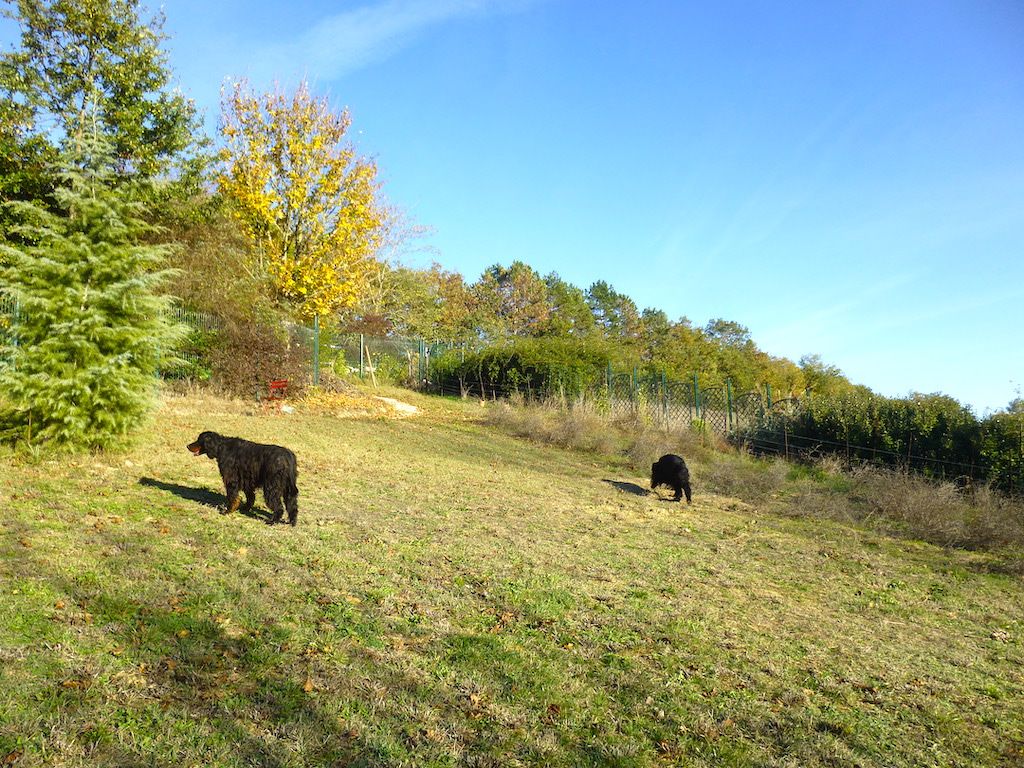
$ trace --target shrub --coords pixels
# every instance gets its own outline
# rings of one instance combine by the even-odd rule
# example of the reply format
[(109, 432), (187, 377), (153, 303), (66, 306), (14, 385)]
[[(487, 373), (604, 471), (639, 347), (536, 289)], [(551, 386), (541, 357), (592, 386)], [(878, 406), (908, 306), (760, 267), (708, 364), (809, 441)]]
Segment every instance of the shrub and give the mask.
[(219, 337), (219, 344), (211, 351), (212, 383), (223, 390), (241, 397), (260, 397), (266, 394), (267, 386), (271, 380), (285, 378), (289, 379), (289, 394), (299, 394), (307, 383), (308, 352), (304, 346), (291, 343), (287, 329), (282, 326), (253, 320), (230, 320), (225, 322)]
[(373, 358), (374, 375), (378, 384), (395, 386), (408, 383), (409, 373), (407, 364), (390, 355), (380, 354)]
[(571, 339), (542, 337), (515, 339), (503, 344), (491, 346), (475, 352), (453, 351), (431, 360), (431, 379), (444, 389), (453, 390), (457, 380), (461, 391), (487, 397), (521, 393), (531, 399), (554, 396), (573, 400), (593, 389), (596, 383), (603, 381), (609, 358), (603, 343)]

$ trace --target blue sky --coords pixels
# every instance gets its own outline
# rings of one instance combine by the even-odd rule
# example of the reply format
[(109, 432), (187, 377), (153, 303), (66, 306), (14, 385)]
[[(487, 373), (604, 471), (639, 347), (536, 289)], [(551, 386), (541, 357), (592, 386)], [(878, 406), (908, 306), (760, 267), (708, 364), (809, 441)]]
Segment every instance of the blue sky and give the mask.
[(702, 325), (715, 316), (743, 323), (766, 352), (795, 359), (813, 352), (882, 395), (943, 391), (983, 412), (1003, 407), (1024, 388), (1024, 9), (1018, 0), (807, 2), (663, 2), (607, 3), (579, 0), (391, 0), (363, 2), (264, 2), (168, 0), (164, 3), (172, 64), (185, 91), (216, 121), (219, 89), (225, 77), (248, 77), (259, 89), (307, 77), (317, 92), (350, 109), (357, 146), (377, 159), (389, 199), (431, 230), (432, 256), (413, 256), (414, 265), (436, 260), (473, 280), (490, 264), (522, 259), (543, 274), (553, 271), (583, 288), (602, 278), (637, 302)]

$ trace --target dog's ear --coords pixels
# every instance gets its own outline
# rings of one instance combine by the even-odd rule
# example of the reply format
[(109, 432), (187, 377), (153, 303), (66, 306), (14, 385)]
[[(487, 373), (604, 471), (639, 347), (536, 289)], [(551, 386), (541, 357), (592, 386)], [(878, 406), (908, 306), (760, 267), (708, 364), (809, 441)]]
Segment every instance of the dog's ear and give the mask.
[(222, 437), (218, 434), (214, 432), (204, 432), (200, 438), (204, 447), (204, 451), (210, 459), (217, 459), (222, 442)]

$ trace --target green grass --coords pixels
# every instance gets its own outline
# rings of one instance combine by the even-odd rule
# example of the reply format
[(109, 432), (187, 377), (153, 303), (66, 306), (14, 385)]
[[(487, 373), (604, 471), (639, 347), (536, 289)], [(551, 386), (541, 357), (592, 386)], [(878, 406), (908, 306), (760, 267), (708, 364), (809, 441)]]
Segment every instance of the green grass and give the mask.
[[(940, 548), (834, 522), (778, 513), (801, 497), (751, 505), (699, 459), (693, 463), (695, 502), (691, 508), (630, 491), (646, 482), (624, 461), (520, 441), (479, 423), (481, 406), (398, 394), (425, 412), (405, 420), (264, 413), (243, 404), (201, 396), (168, 398), (138, 442), (125, 453), (33, 462), (5, 454), (0, 529), (0, 765), (122, 766), (527, 765), (576, 766), (1017, 766), (1024, 760), (1024, 581), (993, 567), (995, 555)], [(190, 456), (184, 445), (205, 428), (293, 446), (300, 460), (299, 528), (267, 527), (256, 517), (220, 515), (221, 485), (214, 462)]]

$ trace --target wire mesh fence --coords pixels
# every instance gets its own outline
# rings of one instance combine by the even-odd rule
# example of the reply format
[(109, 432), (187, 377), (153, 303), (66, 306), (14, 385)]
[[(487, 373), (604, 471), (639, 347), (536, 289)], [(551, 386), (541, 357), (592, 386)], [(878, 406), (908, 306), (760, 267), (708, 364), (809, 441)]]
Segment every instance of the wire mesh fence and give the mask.
[(179, 345), (161, 366), (160, 375), (165, 378), (175, 378), (205, 381), (210, 376), (210, 354), (222, 324), (215, 316), (174, 305), (166, 314), (169, 320), (185, 326), (188, 330)]
[[(642, 371), (584, 370), (549, 366), (541, 370), (516, 372), (478, 369), (470, 372), (460, 363), (477, 351), (469, 347), (394, 336), (382, 337), (351, 333), (322, 332), (317, 323), (312, 327), (291, 323), (284, 325), (290, 360), (298, 362), (289, 375), (305, 379), (297, 384), (318, 384), (326, 372), (342, 377), (355, 377), (376, 384), (401, 385), (452, 396), (498, 399), (517, 395), (527, 400), (554, 400), (571, 403), (575, 397), (590, 400), (612, 419), (627, 417), (668, 429), (686, 429), (721, 436), (756, 453), (805, 461), (833, 455), (849, 465), (866, 464), (922, 473), (930, 477), (973, 481), (987, 479), (1012, 493), (1024, 492), (1024, 417), (1007, 427), (996, 419), (978, 420), (977, 445), (965, 454), (923, 449), (913, 434), (872, 439), (870, 444), (844, 439), (842, 432), (809, 434), (796, 429), (808, 401), (799, 397), (774, 398), (770, 387), (748, 392), (734, 392), (730, 381), (703, 382), (697, 374), (682, 380)], [(177, 306), (168, 310), (168, 318), (188, 327), (178, 349), (167, 355), (159, 373), (164, 377), (207, 381), (213, 366), (213, 352), (226, 328), (218, 317)], [(15, 297), (0, 294), (0, 366), (6, 365), (17, 342), (16, 325), (22, 309)], [(268, 380), (281, 377), (277, 371), (267, 371)], [(985, 454), (978, 446), (995, 445)], [(264, 383), (256, 382), (253, 391), (259, 391)]]
[(344, 371), (361, 379), (391, 384), (404, 384), (420, 388), (426, 380), (431, 346), (421, 340), (401, 337), (383, 337), (349, 333), (338, 333), (330, 336), (326, 341), (326, 352), (332, 368), (337, 373)]

